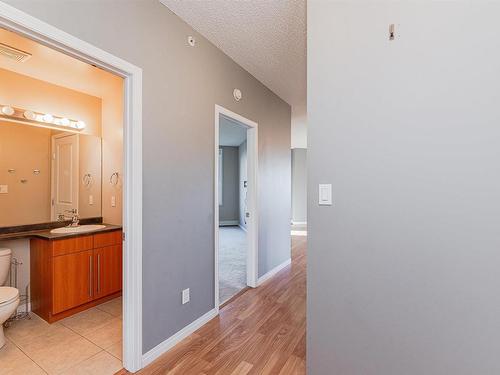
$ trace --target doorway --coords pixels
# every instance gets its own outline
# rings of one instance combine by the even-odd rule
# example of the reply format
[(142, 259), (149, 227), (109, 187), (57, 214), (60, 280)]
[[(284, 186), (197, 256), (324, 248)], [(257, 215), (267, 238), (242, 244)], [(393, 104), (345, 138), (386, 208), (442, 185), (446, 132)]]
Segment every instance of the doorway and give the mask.
[[(64, 54), (122, 78), (124, 93), (123, 100), (123, 176), (119, 177), (123, 185), (123, 324), (123, 346), (117, 350), (123, 349), (123, 366), (130, 371), (138, 371), (142, 366), (142, 95), (142, 70), (127, 62), (8, 5), (0, 2), (0, 27), (60, 52)], [(112, 179), (109, 185), (115, 185)], [(114, 207), (113, 198), (110, 204)]]
[(214, 219), (215, 245), (215, 304), (217, 308), (237, 294), (245, 287), (257, 287), (258, 229), (257, 190), (257, 123), (243, 117), (220, 106), (216, 106), (215, 115), (215, 173), (214, 177), (215, 185), (215, 215)]

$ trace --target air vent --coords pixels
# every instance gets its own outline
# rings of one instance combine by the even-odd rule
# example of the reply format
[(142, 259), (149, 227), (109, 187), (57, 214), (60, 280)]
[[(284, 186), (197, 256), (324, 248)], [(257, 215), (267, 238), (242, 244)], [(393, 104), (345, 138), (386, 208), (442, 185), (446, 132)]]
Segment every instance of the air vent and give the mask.
[(31, 54), (15, 48), (4, 44), (0, 43), (0, 55), (19, 62), (24, 62), (28, 60), (32, 55)]

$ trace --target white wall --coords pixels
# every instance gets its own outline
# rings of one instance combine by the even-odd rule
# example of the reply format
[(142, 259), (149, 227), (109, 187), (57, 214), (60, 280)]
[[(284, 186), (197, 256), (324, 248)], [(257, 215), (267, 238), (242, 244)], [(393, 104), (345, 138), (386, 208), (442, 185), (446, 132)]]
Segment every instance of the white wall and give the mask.
[(307, 148), (307, 113), (306, 106), (305, 104), (302, 106), (292, 106), (291, 131), (291, 148)]
[(292, 223), (307, 223), (307, 149), (299, 148), (291, 149), (292, 177)]
[[(308, 112), (309, 129), (308, 170), (309, 175), (308, 314), (308, 374), (379, 375), (445, 375), (500, 374), (500, 308), (500, 2), (467, 2), (329, 2), (310, 0), (308, 4)], [(334, 205), (317, 207), (318, 183), (332, 183)], [(389, 23), (398, 24), (396, 41), (388, 41)]]

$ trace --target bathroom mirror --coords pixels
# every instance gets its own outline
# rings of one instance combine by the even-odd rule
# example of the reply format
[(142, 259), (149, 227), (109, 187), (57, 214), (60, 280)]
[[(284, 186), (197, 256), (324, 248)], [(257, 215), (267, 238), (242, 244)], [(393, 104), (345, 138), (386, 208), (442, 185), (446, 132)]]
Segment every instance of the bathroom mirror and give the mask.
[(3, 121), (0, 121), (0, 227), (5, 227), (43, 223), (61, 220), (64, 216), (66, 220), (71, 219), (71, 211), (76, 209), (80, 219), (101, 217), (102, 175), (102, 149), (101, 138), (95, 136)]

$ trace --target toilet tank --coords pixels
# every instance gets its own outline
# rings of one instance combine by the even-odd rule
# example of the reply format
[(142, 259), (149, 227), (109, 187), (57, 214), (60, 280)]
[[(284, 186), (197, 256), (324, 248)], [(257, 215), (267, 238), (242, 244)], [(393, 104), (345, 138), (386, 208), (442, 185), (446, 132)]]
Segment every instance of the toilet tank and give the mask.
[(4, 286), (7, 281), (8, 275), (10, 270), (11, 260), (11, 249), (5, 248), (0, 248), (0, 286)]

